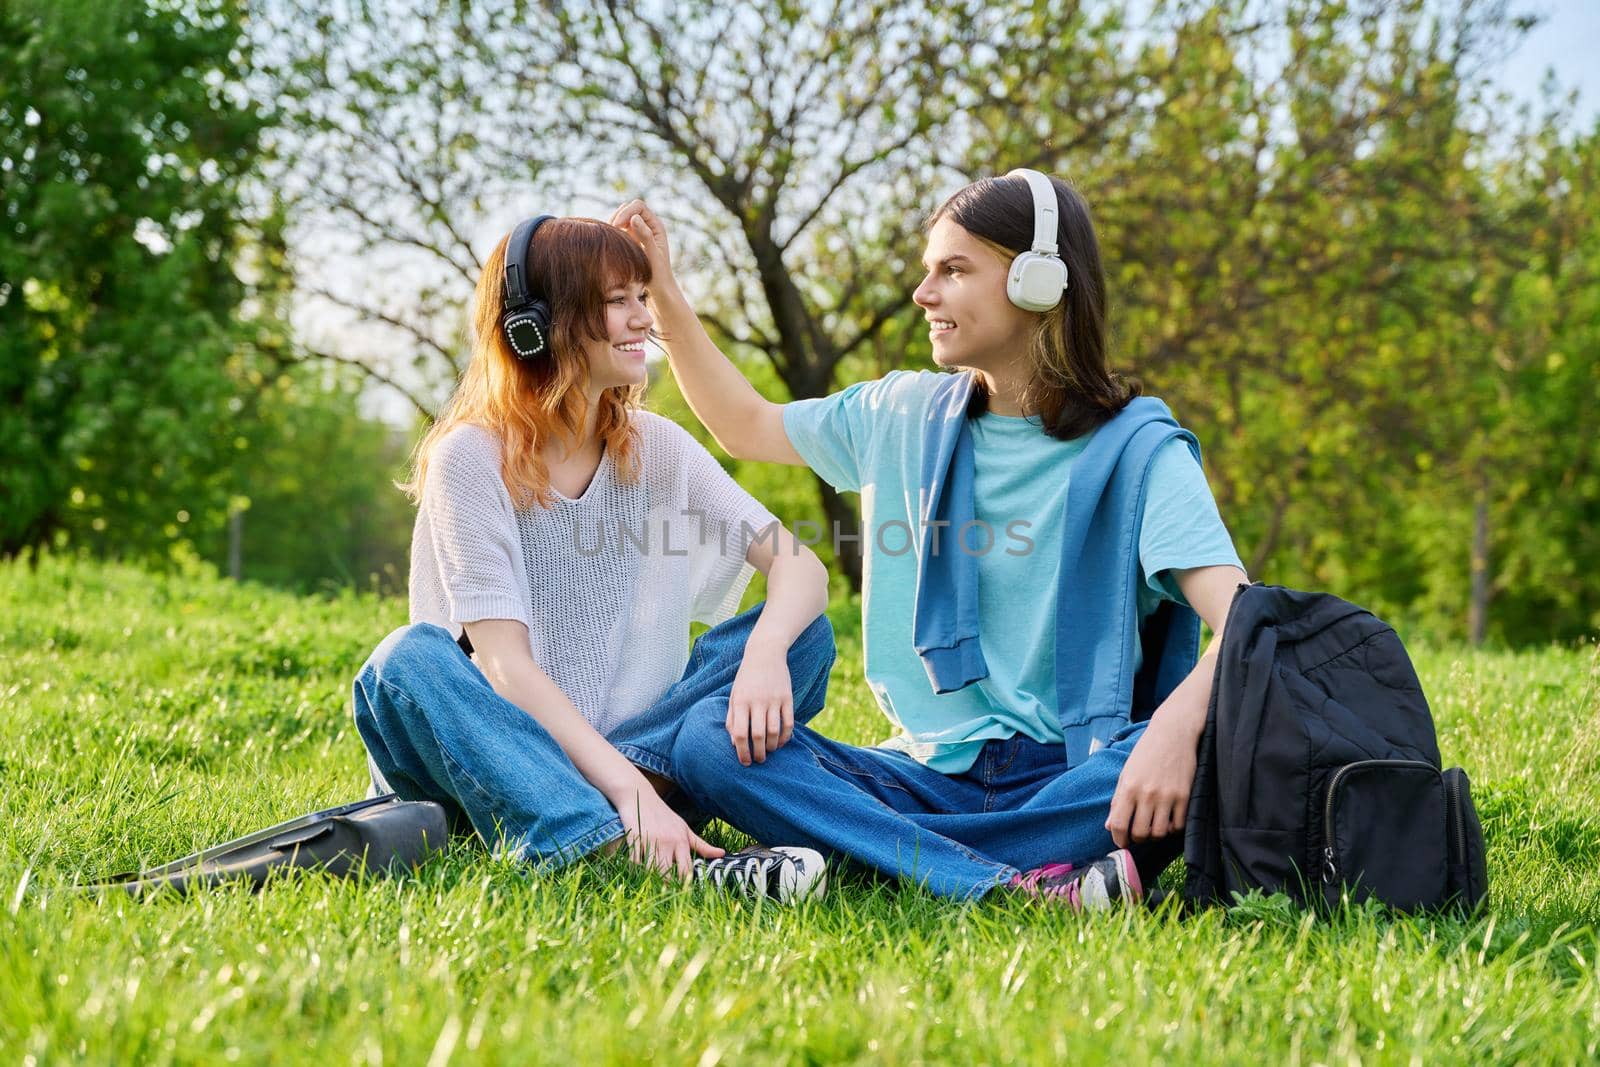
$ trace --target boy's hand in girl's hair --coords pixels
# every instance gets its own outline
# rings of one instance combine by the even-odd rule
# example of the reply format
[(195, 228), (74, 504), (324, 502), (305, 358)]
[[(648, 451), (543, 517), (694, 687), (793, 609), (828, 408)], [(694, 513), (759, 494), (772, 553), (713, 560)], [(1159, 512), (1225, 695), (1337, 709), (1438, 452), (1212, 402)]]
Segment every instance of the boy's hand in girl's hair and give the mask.
[(672, 280), (669, 243), (665, 227), (661, 221), (642, 199), (634, 199), (618, 208), (610, 220), (611, 224), (621, 229), (639, 241), (652, 269), (652, 285), (668, 284)]

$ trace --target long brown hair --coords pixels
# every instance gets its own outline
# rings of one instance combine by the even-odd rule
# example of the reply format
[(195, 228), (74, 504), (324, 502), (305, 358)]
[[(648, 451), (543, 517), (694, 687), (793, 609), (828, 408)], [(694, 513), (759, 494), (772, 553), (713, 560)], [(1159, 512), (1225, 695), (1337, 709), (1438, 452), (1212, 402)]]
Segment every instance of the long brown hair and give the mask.
[[(531, 294), (549, 301), (552, 321), (550, 351), (531, 363), (517, 359), (499, 327), (504, 307), (502, 285), (508, 236), (502, 238), (488, 257), (476, 287), (470, 361), (446, 407), (414, 451), (411, 481), (401, 486), (415, 502), (421, 498), (432, 448), (446, 433), (463, 424), (481, 425), (501, 441), (501, 475), (516, 507), (553, 504), (548, 469), (539, 452), (547, 441), (560, 440), (577, 447), (587, 413), (588, 362), (583, 350), (587, 342), (606, 340), (606, 292), (619, 284), (648, 283), (652, 272), (640, 246), (621, 230), (591, 218), (559, 218), (541, 224), (529, 244), (526, 259)], [(640, 406), (643, 385), (607, 388), (599, 397), (595, 431), (626, 482), (638, 478), (638, 458), (628, 412)]]
[[(1060, 304), (1040, 315), (1027, 352), (1031, 373), (1020, 400), (1023, 410), (1039, 415), (1045, 433), (1060, 439), (1073, 439), (1100, 427), (1143, 391), (1140, 381), (1110, 371), (1108, 360), (1105, 281), (1098, 243), (1086, 202), (1067, 182), (1051, 177), (1058, 205), (1058, 249), (1069, 270), (1069, 286)], [(947, 216), (1007, 260), (1033, 246), (1034, 208), (1031, 190), (1023, 177), (985, 177), (953, 194), (928, 220), (929, 228)], [(978, 415), (987, 409), (988, 397), (980, 382), (970, 412)]]

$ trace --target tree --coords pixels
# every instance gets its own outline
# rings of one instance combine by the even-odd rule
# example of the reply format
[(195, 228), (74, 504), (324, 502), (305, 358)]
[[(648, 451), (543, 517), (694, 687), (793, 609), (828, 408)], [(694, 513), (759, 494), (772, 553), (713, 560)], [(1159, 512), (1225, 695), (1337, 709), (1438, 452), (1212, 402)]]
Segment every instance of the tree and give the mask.
[[(377, 19), (362, 7), (319, 18), (291, 3), (275, 5), (274, 37), (297, 27), (296, 44), (281, 66), (285, 96), (297, 101), (299, 205), (310, 217), (355, 236), (362, 253), (404, 250), (434, 278), (410, 313), (344, 293), (313, 291), (392, 331), (411, 361), (425, 369), (397, 383), (439, 382), (459, 365), (455, 340), (477, 262), (469, 236), (518, 182), (578, 186), (596, 198), (643, 191), (669, 198), (687, 269), (710, 294), (703, 318), (733, 355), (766, 360), (789, 398), (820, 396), (839, 384), (842, 366), (885, 367), (928, 357), (919, 314), (910, 301), (924, 221), (942, 192), (961, 183), (963, 118), (1016, 57), (993, 46), (1036, 18), (1030, 4), (942, 4), (884, 0), (864, 5), (724, 5), (702, 0), (646, 10), (638, 5), (544, 3), (541, 18), (514, 4), (459, 4), (420, 0), (406, 19)], [(1061, 43), (1104, 58), (1124, 28), (1107, 18)], [(853, 506), (818, 481), (826, 516), (849, 533), (858, 525)], [(388, 380), (399, 380), (391, 361), (374, 352), (358, 358)], [(853, 581), (859, 581), (859, 555), (847, 541), (838, 561)], [(1127, 81), (1101, 61), (1098, 74)]]
[(1600, 208), (1600, 126), (1568, 141), (1557, 124), (1543, 126), (1514, 165), (1503, 165), (1498, 176), (1504, 208), (1518, 217), (1522, 253), (1511, 271), (1482, 279), (1474, 304), (1480, 325), (1492, 314), (1495, 418), (1484, 447), (1498, 460), (1474, 505), (1474, 519), (1480, 522), (1487, 592), (1483, 626), (1488, 635), (1507, 642), (1554, 638), (1568, 640), (1592, 638), (1600, 629), (1600, 511), (1600, 230), (1594, 223)]
[[(1538, 159), (1537, 146), (1519, 140), (1497, 154), (1491, 143), (1507, 131), (1503, 107), (1484, 82), (1486, 67), (1528, 27), (1496, 4), (1248, 2), (1159, 3), (1144, 47), (1127, 63), (1137, 104), (1099, 142), (1078, 135), (1096, 122), (1073, 111), (1084, 77), (1079, 59), (1019, 38), (1009, 50), (1024, 60), (1000, 99), (983, 109), (989, 141), (974, 146), (979, 158), (1032, 159), (1077, 181), (1094, 205), (1108, 265), (1121, 366), (1142, 376), (1203, 438), (1211, 480), (1252, 575), (1293, 584), (1334, 588), (1384, 611), (1423, 613), (1444, 632), (1485, 636), (1490, 597), (1508, 586), (1489, 571), (1500, 478), (1518, 460), (1512, 444), (1522, 352), (1536, 352), (1511, 299), (1533, 240), (1555, 203), (1542, 192), (1529, 196), (1496, 170), (1502, 157)], [(1028, 115), (1061, 114), (1043, 154)]]
[(68, 536), (126, 554), (141, 554), (166, 539), (160, 532), (205, 493), (218, 451), (214, 425), (226, 421), (238, 384), (225, 370), (235, 339), (229, 320), (246, 293), (232, 269), (241, 182), (253, 164), (264, 119), (238, 89), (246, 54), (238, 3), (218, 0), (177, 6), (65, 1), (51, 4), (7, 4), (0, 8), (0, 367), (0, 481), (6, 505), (0, 512), (0, 555)]
[[(328, 4), (315, 0), (269, 0), (257, 7), (253, 30), (260, 62), (259, 93), (279, 101), (284, 121), (272, 137), (269, 173), (288, 220), (285, 249), (301, 302), (337, 327), (297, 330), (284, 357), (351, 364), (405, 399), (419, 416), (429, 421), (465, 364), (466, 311), (489, 245), (536, 201), (548, 161), (561, 155), (536, 120), (548, 112), (555, 91), (527, 73), (546, 62), (524, 6), (417, 0), (405, 5)], [(343, 327), (367, 327), (367, 341)]]
[[(347, 234), (365, 269), (305, 288), (386, 332), (373, 350), (298, 345), (297, 355), (363, 363), (429, 410), (461, 365), (463, 316), (484, 249), (527, 209), (579, 201), (601, 215), (620, 198), (644, 192), (665, 209), (707, 326), (765, 390), (794, 399), (930, 359), (922, 318), (910, 303), (926, 214), (964, 181), (1030, 164), (1073, 179), (1093, 206), (1109, 272), (1116, 367), (1139, 374), (1203, 438), (1211, 482), (1252, 575), (1326, 588), (1451, 633), (1519, 639), (1582, 627), (1595, 583), (1579, 581), (1543, 625), (1523, 579), (1588, 559), (1592, 504), (1537, 536), (1520, 503), (1587, 486), (1593, 447), (1530, 450), (1519, 426), (1593, 422), (1590, 408), (1553, 399), (1592, 380), (1584, 251), (1592, 226), (1565, 202), (1583, 183), (1576, 157), (1556, 150), (1560, 119), (1547, 117), (1537, 137), (1515, 136), (1484, 74), (1528, 26), (1497, 0), (1159, 0), (1133, 24), (1133, 5), (1044, 2), (727, 5), (414, 1), (408, 16), (274, 0), (267, 36), (278, 51), (278, 94), (293, 114), (284, 181), (310, 261), (328, 232)], [(820, 485), (827, 516), (853, 529), (850, 503)]]

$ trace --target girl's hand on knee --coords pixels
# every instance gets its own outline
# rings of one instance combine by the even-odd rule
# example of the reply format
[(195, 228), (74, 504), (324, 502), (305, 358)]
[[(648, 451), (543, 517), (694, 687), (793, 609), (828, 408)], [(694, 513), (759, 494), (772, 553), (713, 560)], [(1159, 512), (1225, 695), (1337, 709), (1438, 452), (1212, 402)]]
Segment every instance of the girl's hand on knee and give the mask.
[(1105, 826), (1120, 849), (1132, 843), (1161, 838), (1183, 830), (1197, 762), (1197, 738), (1190, 730), (1153, 719), (1129, 755), (1120, 774)]
[(765, 761), (768, 754), (783, 746), (792, 736), (794, 715), (792, 685), (787, 663), (787, 650), (780, 651), (747, 645), (731, 691), (726, 725), (740, 762), (745, 766)]

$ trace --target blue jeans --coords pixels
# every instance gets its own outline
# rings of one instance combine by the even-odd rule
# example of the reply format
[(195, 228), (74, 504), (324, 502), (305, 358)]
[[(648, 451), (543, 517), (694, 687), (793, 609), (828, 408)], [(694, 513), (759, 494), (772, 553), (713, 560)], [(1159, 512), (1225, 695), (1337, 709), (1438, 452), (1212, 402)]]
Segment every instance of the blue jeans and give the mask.
[[(791, 741), (760, 764), (742, 767), (732, 750), (716, 707), (695, 707), (679, 732), (673, 758), (678, 784), (704, 809), (762, 842), (810, 846), (837, 857), (849, 858), (885, 874), (918, 882), (936, 894), (965, 899), (977, 897), (1026, 869), (1058, 862), (1080, 864), (1100, 858), (1116, 847), (1104, 825), (1120, 772), (1147, 724), (1130, 724), (1076, 767), (1068, 768), (1064, 746), (1037, 742), (1022, 735), (986, 742), (971, 770), (956, 776), (934, 771), (898, 751), (844, 744), (797, 725)], [(1181, 845), (1181, 833), (1167, 843)]]
[[(463, 816), (484, 840), (542, 867), (558, 867), (620, 837), (624, 831), (617, 813), (605, 796), (584, 778), (552, 736), (529, 714), (499, 695), (444, 628), (416, 623), (392, 632), (369, 657), (353, 684), (352, 713), (367, 752), (375, 787), (409, 799), (437, 800), (457, 823)], [(722, 722), (746, 641), (763, 606), (759, 605), (699, 635), (681, 679), (647, 710), (617, 727), (606, 737), (631, 763), (676, 782), (679, 728), (688, 720)], [(797, 723), (809, 720), (823, 705), (835, 652), (832, 627), (825, 614), (812, 622), (787, 652)], [(734, 751), (725, 728), (704, 743)], [(667, 798), (688, 815), (688, 795)]]

